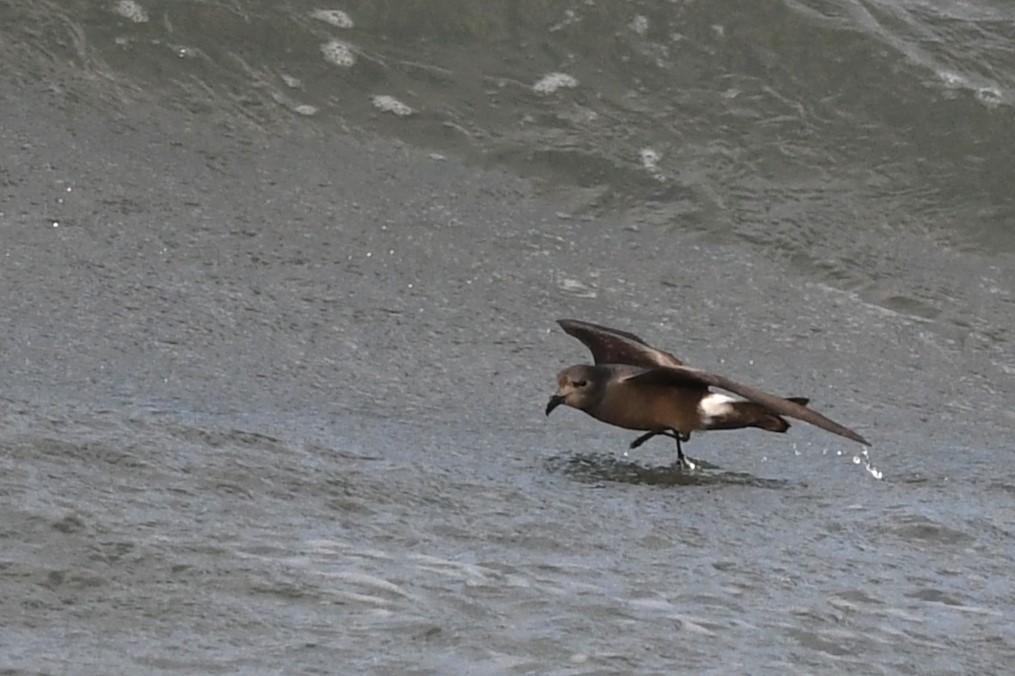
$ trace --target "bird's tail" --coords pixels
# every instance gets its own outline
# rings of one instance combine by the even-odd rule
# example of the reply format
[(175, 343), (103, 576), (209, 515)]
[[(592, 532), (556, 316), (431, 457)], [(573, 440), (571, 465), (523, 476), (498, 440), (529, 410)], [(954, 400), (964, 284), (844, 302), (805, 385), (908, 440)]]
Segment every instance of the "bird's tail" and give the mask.
[[(739, 401), (731, 404), (733, 409), (728, 418), (731, 427), (755, 427), (769, 431), (783, 433), (790, 429), (790, 424), (786, 419), (767, 408), (757, 403), (746, 401)], [(801, 397), (788, 397), (787, 399), (802, 406), (807, 406), (809, 399)], [(719, 429), (725, 426), (720, 423)]]

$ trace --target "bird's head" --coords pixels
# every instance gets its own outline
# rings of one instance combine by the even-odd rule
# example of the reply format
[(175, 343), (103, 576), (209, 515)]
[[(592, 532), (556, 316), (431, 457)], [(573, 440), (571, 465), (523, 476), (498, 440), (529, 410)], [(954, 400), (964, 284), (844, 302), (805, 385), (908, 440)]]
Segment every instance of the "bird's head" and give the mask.
[(587, 410), (597, 402), (601, 396), (602, 388), (602, 379), (596, 371), (595, 367), (587, 365), (577, 365), (566, 368), (557, 375), (558, 388), (556, 392), (550, 399), (546, 407), (546, 416), (562, 404), (581, 410)]

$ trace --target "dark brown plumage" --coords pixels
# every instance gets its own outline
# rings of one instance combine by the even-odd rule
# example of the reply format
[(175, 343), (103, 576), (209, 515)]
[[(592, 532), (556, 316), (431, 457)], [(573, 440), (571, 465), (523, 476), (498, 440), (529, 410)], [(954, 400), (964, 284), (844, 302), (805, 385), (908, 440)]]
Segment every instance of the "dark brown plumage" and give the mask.
[[(592, 352), (595, 364), (568, 367), (558, 374), (558, 389), (545, 408), (548, 416), (560, 403), (581, 410), (600, 420), (623, 428), (647, 431), (630, 445), (633, 449), (657, 434), (676, 439), (678, 459), (682, 466), (689, 466), (680, 446), (695, 431), (755, 427), (775, 432), (784, 432), (791, 426), (782, 416), (792, 417), (865, 445), (870, 444), (858, 433), (807, 407), (805, 398), (783, 398), (706, 371), (689, 367), (670, 353), (654, 348), (633, 334), (578, 320), (558, 320), (566, 332), (582, 341)], [(722, 388), (747, 400), (741, 401), (711, 391), (710, 387)]]

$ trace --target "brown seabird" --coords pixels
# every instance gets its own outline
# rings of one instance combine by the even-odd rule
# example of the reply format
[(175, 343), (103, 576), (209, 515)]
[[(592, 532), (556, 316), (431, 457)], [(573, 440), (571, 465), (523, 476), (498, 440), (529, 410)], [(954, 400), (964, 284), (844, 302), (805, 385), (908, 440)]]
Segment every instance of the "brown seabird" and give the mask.
[[(634, 334), (583, 321), (563, 319), (557, 323), (568, 333), (583, 342), (592, 352), (595, 365), (577, 365), (566, 368), (557, 375), (558, 389), (546, 405), (546, 416), (561, 404), (581, 410), (599, 420), (622, 428), (647, 431), (629, 444), (632, 450), (658, 434), (676, 439), (678, 461), (683, 468), (694, 468), (682, 453), (681, 442), (689, 440), (692, 431), (755, 427), (774, 432), (784, 432), (791, 426), (782, 416), (795, 418), (865, 445), (871, 445), (856, 432), (807, 407), (808, 399), (780, 397), (709, 372), (687, 366), (671, 354), (653, 347)], [(711, 391), (709, 387), (717, 387), (743, 397), (746, 401)]]

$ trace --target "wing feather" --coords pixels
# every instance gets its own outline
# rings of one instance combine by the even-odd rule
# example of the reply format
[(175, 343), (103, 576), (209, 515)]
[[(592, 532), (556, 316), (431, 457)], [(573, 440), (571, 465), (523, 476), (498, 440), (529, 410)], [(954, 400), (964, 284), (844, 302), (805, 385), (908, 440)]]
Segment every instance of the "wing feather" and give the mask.
[(680, 366), (684, 363), (671, 354), (653, 347), (634, 334), (584, 321), (567, 319), (562, 319), (557, 322), (566, 332), (579, 340), (589, 348), (596, 364), (626, 364), (645, 367), (668, 366)]

